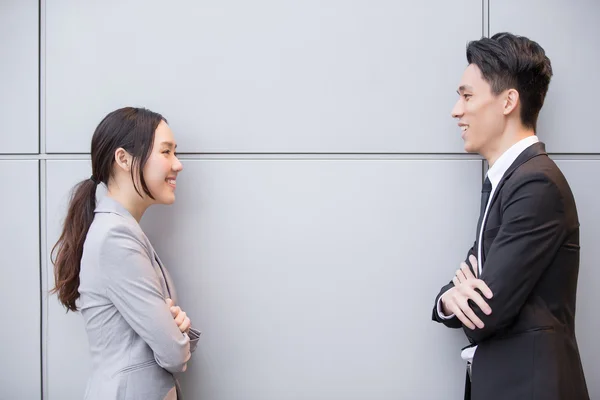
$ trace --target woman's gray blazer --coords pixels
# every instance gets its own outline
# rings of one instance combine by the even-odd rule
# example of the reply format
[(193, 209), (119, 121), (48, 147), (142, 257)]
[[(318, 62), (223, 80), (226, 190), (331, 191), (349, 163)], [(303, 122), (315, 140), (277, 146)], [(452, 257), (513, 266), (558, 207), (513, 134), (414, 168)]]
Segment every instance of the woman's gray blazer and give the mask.
[(85, 396), (85, 400), (160, 400), (181, 398), (177, 381), (173, 374), (185, 371), (189, 359), (197, 344), (200, 332), (194, 329), (190, 330), (189, 336), (180, 332), (166, 302), (167, 297), (178, 303), (173, 282), (138, 223), (120, 203), (107, 196), (102, 198), (95, 210), (95, 216), (86, 238), (81, 264), (78, 305), (84, 318), (91, 354), (91, 375), (88, 382)]

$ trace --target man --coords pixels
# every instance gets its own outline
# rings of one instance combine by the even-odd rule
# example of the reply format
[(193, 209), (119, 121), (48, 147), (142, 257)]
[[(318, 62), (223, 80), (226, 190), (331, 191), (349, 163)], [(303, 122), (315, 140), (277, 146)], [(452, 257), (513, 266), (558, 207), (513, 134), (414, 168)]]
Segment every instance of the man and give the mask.
[(534, 41), (507, 33), (501, 33), (467, 44), (467, 65), (458, 90), (459, 98), (452, 112), (462, 130), (465, 150), (483, 155), (490, 165), (482, 190), (482, 202), (475, 243), (451, 282), (442, 288), (435, 301), (433, 319), (451, 328), (462, 328), (471, 343), (461, 354), (467, 362), (465, 397), (476, 400), (584, 400), (589, 398), (575, 335), (576, 292), (579, 267), (579, 222), (574, 198), (565, 177), (545, 152), (545, 145), (536, 137), (536, 122), (544, 101), (552, 75), (551, 64), (543, 49)]

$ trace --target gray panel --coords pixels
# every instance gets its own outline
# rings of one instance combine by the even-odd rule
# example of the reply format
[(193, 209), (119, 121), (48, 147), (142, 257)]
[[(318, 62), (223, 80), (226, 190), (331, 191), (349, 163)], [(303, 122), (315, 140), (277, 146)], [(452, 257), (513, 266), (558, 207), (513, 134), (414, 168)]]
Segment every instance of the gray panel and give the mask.
[(600, 90), (600, 80), (596, 72), (600, 69), (600, 48), (596, 43), (596, 38), (600, 37), (600, 26), (597, 22), (600, 18), (600, 3), (596, 0), (583, 0), (575, 2), (568, 2), (560, 0), (504, 0), (490, 2), (490, 34), (502, 31), (510, 31), (516, 34), (527, 36), (536, 41), (544, 48), (552, 63), (554, 74), (544, 106), (540, 114), (538, 130), (541, 139), (547, 143), (548, 152), (557, 153), (600, 153), (600, 138), (596, 131), (600, 123), (600, 115), (597, 111), (597, 95)]
[(2, 257), (0, 264), (0, 305), (0, 319), (3, 325), (0, 331), (0, 399), (41, 399), (40, 302), (39, 218), (39, 170), (37, 161), (2, 161), (0, 163), (0, 179), (9, 189), (7, 194), (0, 197), (0, 253)]
[(2, 126), (0, 133), (0, 153), (38, 153), (38, 42), (38, 25), (39, 13), (37, 0), (1, 0), (0, 5), (0, 52), (2, 59), (0, 63), (0, 119)]
[(467, 343), (461, 331), (450, 330), (431, 321), (431, 306), (440, 287), (451, 279), (473, 241), (478, 209), (482, 164), (477, 161), (337, 160), (233, 160), (185, 161), (185, 169), (178, 180), (178, 200), (174, 206), (151, 209), (141, 223), (176, 280), (182, 308), (189, 314), (193, 324), (204, 332), (200, 344), (182, 380), (186, 396), (195, 399), (227, 400), (386, 399), (442, 400), (463, 398), (464, 370), (459, 349)]
[(598, 286), (600, 279), (600, 271), (597, 266), (600, 258), (600, 248), (597, 243), (600, 236), (600, 214), (598, 210), (598, 185), (591, 181), (600, 175), (600, 160), (559, 160), (557, 163), (569, 181), (576, 200), (580, 223), (580, 240), (581, 250), (580, 271), (578, 283), (577, 309), (576, 320), (576, 332), (591, 400), (600, 398), (600, 383), (597, 378), (600, 374), (600, 348), (598, 344), (598, 332), (600, 332), (600, 321), (597, 315), (597, 305), (600, 301)]
[(480, 38), (482, 30), (482, 2), (473, 0), (434, 0), (425, 2), (380, 0), (347, 1), (343, 0), (282, 2), (277, 0), (224, 0), (199, 2), (188, 0), (170, 3), (154, 0), (87, 2), (72, 0), (57, 0), (46, 3), (46, 72), (47, 152), (89, 152), (89, 140), (95, 127), (107, 112), (125, 105), (145, 106), (162, 113), (169, 119), (184, 152), (464, 152), (459, 130), (449, 115), (456, 98), (456, 86), (466, 65), (465, 45), (468, 40)]
[[(188, 398), (234, 399), (320, 399), (409, 398), (430, 400), (460, 397), (465, 370), (458, 352), (465, 342), (461, 332), (446, 329), (430, 321), (430, 307), (439, 287), (451, 277), (472, 239), (476, 220), (481, 164), (477, 161), (322, 160), (204, 161), (185, 160), (185, 171), (180, 175), (177, 202), (173, 207), (152, 208), (141, 223), (175, 277), (183, 307), (203, 333), (201, 343), (182, 379)], [(48, 369), (49, 399), (81, 399), (89, 369), (87, 343), (79, 315), (65, 315), (54, 299), (49, 304)], [(69, 187), (89, 175), (89, 161), (49, 161), (47, 166), (48, 186), (48, 242), (56, 241)], [(428, 374), (418, 374), (415, 365), (427, 365)], [(432, 375), (439, 384), (430, 385)]]
[[(66, 313), (54, 294), (47, 299), (47, 330), (44, 337), (45, 343), (45, 363), (47, 370), (44, 399), (55, 400), (74, 400), (83, 398), (90, 368), (89, 349), (82, 318), (80, 313)], [(47, 193), (46, 197), (47, 227), (47, 250), (48, 254), (60, 235), (72, 186), (81, 180), (90, 176), (91, 168), (89, 161), (52, 161), (47, 161), (46, 176)], [(54, 287), (53, 266), (48, 260), (47, 264), (48, 288)]]

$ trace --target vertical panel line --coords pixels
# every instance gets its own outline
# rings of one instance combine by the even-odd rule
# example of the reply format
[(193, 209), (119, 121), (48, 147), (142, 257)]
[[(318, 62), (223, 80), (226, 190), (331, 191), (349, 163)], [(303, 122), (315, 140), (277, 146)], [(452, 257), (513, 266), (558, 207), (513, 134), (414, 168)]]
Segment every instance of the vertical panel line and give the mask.
[(47, 399), (46, 359), (45, 354), (46, 350), (45, 340), (47, 307), (45, 294), (47, 287), (46, 250), (46, 232), (45, 228), (46, 214), (45, 210), (46, 198), (46, 162), (42, 156), (46, 151), (45, 128), (45, 5), (44, 0), (38, 0), (38, 136), (38, 158), (42, 158), (38, 161), (39, 204), (38, 216), (39, 220), (39, 272), (40, 281), (39, 286), (40, 290), (39, 294), (40, 308), (40, 332), (40, 396), (41, 400)]
[(491, 30), (490, 27), (490, 10), (491, 0), (487, 0), (487, 36), (490, 37)]
[(45, 57), (46, 53), (45, 38), (45, 5), (43, 0), (39, 0), (39, 33), (38, 44), (39, 78), (38, 87), (39, 99), (38, 103), (39, 145), (39, 154), (46, 154), (45, 115), (46, 117), (45, 108), (45, 83), (46, 79), (45, 72)]
[(39, 242), (40, 292), (40, 354), (40, 392), (42, 400), (45, 398), (44, 393), (44, 387), (46, 383), (45, 374), (46, 369), (44, 364), (45, 358), (44, 356), (45, 346), (44, 336), (45, 330), (46, 301), (44, 302), (47, 285), (45, 262), (46, 253), (45, 220), (46, 216), (45, 209), (46, 192), (45, 188), (46, 174), (46, 160), (38, 160), (39, 204), (38, 216), (39, 220)]
[(490, 4), (491, 0), (482, 0), (482, 37), (490, 37), (490, 29), (489, 25), (490, 19)]

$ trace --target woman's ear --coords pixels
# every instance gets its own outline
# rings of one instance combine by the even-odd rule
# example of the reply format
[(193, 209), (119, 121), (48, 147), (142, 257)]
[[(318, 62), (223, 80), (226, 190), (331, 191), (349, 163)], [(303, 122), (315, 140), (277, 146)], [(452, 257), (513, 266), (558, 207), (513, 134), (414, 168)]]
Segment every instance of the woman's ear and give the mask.
[(118, 148), (115, 152), (115, 161), (118, 166), (125, 171), (129, 172), (131, 171), (132, 163), (132, 158), (130, 154), (125, 150), (122, 148)]

